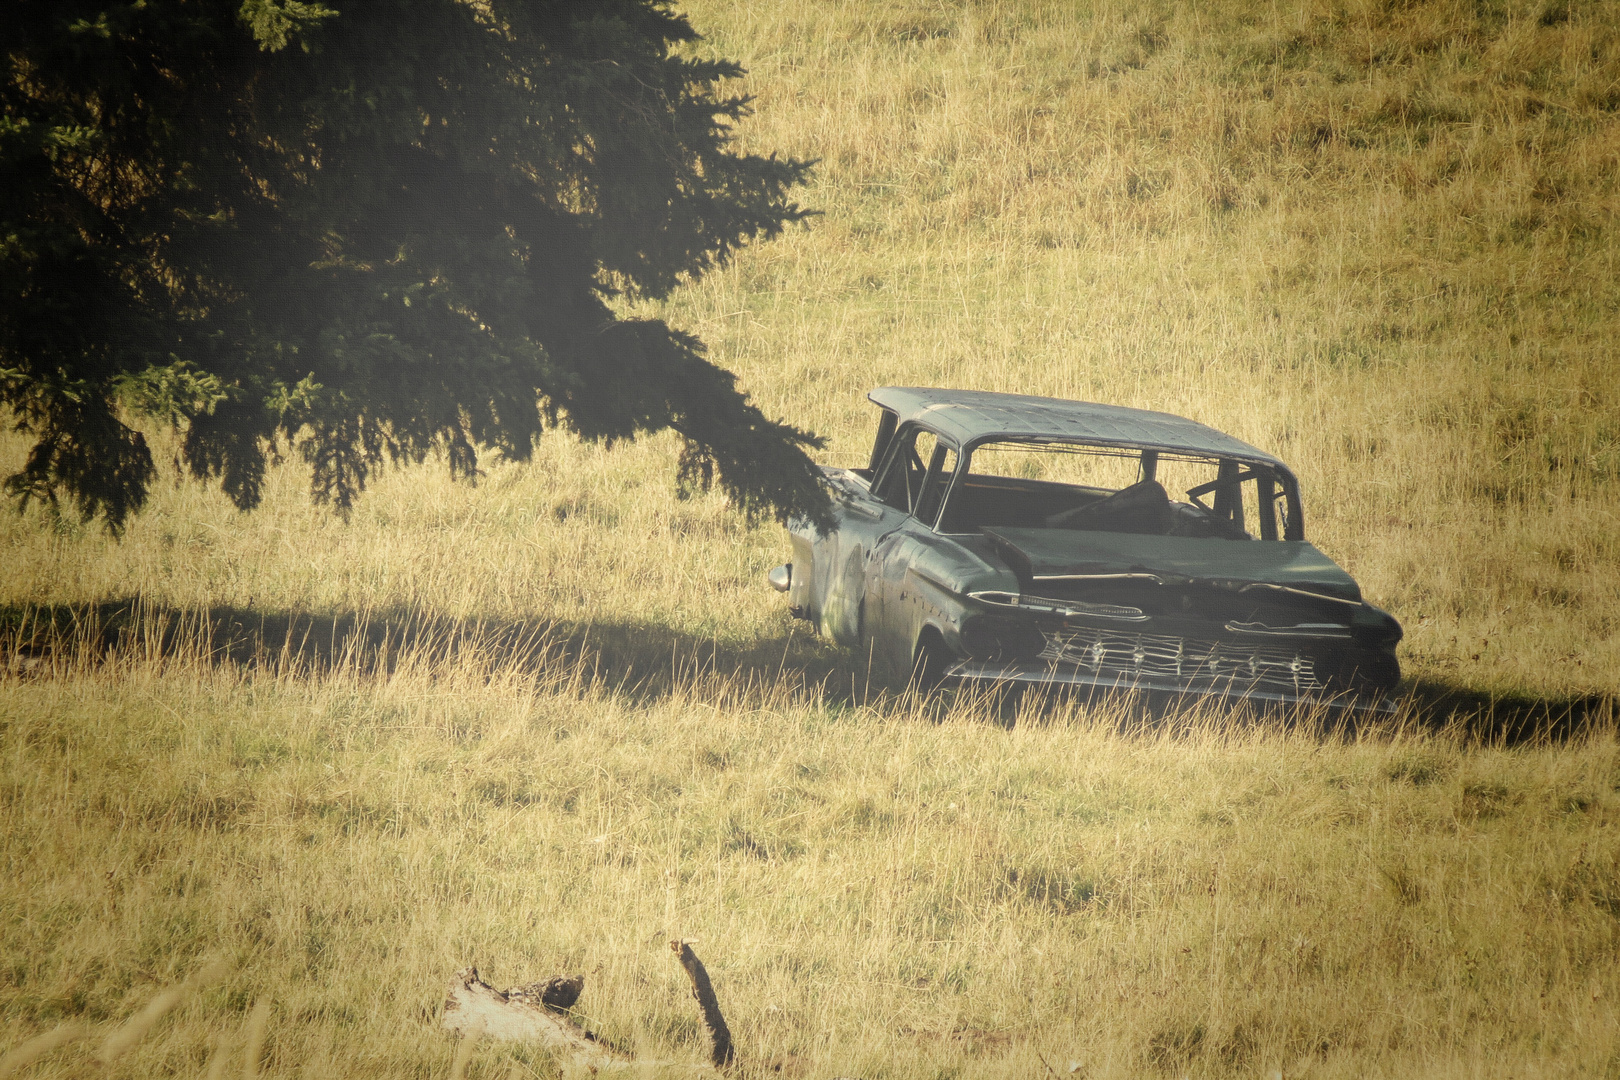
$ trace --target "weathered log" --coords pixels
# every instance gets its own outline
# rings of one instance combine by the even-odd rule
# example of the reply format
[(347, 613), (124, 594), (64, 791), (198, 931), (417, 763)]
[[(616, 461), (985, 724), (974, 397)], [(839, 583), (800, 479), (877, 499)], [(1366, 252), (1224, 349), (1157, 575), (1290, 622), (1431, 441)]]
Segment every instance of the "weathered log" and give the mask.
[(692, 983), (693, 995), (699, 1003), (704, 1023), (711, 1039), (711, 1060), (716, 1067), (729, 1066), (735, 1057), (731, 1034), (722, 1014), (708, 974), (686, 940), (675, 939), (670, 942), (671, 950), (675, 952)]
[(556, 976), (546, 980), (508, 989), (505, 993), (508, 999), (519, 999), (537, 1003), (549, 1009), (560, 1010), (570, 1009), (578, 1000), (583, 989), (584, 975), (567, 976)]
[(465, 1038), (485, 1037), (498, 1041), (517, 1041), (541, 1044), (566, 1057), (573, 1064), (594, 1070), (630, 1065), (632, 1059), (603, 1045), (589, 1032), (545, 1007), (554, 1001), (557, 1008), (565, 1008), (578, 999), (584, 976), (561, 977), (500, 992), (481, 981), (476, 968), (470, 967), (458, 972), (443, 1007), (444, 1026)]

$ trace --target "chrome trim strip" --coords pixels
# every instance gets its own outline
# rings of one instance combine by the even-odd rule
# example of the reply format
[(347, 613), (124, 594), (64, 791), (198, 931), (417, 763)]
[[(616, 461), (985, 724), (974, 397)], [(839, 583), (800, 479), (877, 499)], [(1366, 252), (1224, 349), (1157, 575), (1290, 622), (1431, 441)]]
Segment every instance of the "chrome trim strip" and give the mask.
[(1127, 580), (1148, 580), (1161, 585), (1165, 583), (1165, 578), (1157, 574), (1144, 572), (1126, 572), (1122, 573), (1032, 575), (1031, 580), (1039, 582)]
[(1227, 631), (1238, 634), (1286, 637), (1346, 640), (1352, 637), (1351, 626), (1339, 624), (1301, 624), (1285, 627), (1275, 627), (1256, 622), (1245, 622), (1229, 621), (1223, 626)]
[(1075, 600), (1063, 600), (1034, 596), (1026, 596), (998, 591), (981, 591), (967, 594), (970, 598), (991, 606), (1010, 608), (1015, 610), (1059, 615), (1064, 617), (1079, 616), (1125, 622), (1138, 623), (1150, 621), (1151, 617), (1138, 608), (1126, 605), (1101, 604)]
[(1238, 590), (1240, 594), (1245, 593), (1253, 589), (1264, 589), (1278, 591), (1313, 599), (1342, 604), (1354, 607), (1362, 607), (1362, 601), (1346, 599), (1316, 592), (1270, 583), (1257, 582), (1249, 584)]
[(1023, 606), (1037, 610), (1044, 606), (1049, 610), (1069, 615), (1082, 615), (1090, 617), (1133, 622), (1147, 622), (1151, 618), (1142, 609), (1128, 605), (1108, 604), (1077, 600), (1063, 600), (1034, 596), (1025, 596), (1020, 599)]

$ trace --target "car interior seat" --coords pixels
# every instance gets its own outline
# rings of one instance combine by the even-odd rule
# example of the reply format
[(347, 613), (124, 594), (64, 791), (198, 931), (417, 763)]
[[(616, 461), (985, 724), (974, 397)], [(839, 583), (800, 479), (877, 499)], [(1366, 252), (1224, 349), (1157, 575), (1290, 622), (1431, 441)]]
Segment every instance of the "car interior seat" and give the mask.
[(1046, 527), (1080, 530), (1161, 535), (1169, 533), (1173, 520), (1171, 505), (1166, 490), (1156, 480), (1143, 480), (1092, 503), (1048, 516), (1045, 520)]

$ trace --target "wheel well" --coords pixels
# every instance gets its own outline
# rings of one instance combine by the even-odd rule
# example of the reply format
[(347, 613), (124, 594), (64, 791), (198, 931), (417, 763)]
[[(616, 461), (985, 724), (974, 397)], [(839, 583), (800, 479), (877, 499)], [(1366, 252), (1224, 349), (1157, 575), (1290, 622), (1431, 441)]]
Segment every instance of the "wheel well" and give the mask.
[(925, 648), (931, 647), (948, 656), (949, 652), (942, 634), (935, 626), (925, 625), (920, 631), (913, 652), (914, 658), (921, 655)]
[(926, 625), (920, 630), (913, 652), (911, 668), (911, 678), (913, 683), (926, 691), (931, 691), (943, 681), (945, 672), (952, 663), (952, 654), (946, 645), (942, 633), (935, 627)]

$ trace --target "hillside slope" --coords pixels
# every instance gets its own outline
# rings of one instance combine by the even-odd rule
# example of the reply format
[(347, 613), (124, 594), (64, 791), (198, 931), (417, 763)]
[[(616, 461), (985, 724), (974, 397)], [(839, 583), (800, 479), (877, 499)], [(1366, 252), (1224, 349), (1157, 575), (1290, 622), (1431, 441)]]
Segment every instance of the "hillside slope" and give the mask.
[(1408, 668), (1424, 676), (1543, 688), (1620, 686), (1620, 517), (1620, 279), (1615, 221), (1620, 144), (1620, 6), (1432, 3), (1343, 5), (792, 4), (696, 2), (689, 10), (715, 50), (746, 62), (758, 113), (742, 133), (750, 148), (787, 148), (822, 160), (810, 201), (826, 215), (789, 241), (759, 248), (672, 305), (772, 408), (829, 432), (847, 461), (869, 438), (863, 390), (884, 383), (938, 383), (1113, 401), (1189, 414), (1284, 455), (1304, 479), (1310, 530), (1408, 624)]

